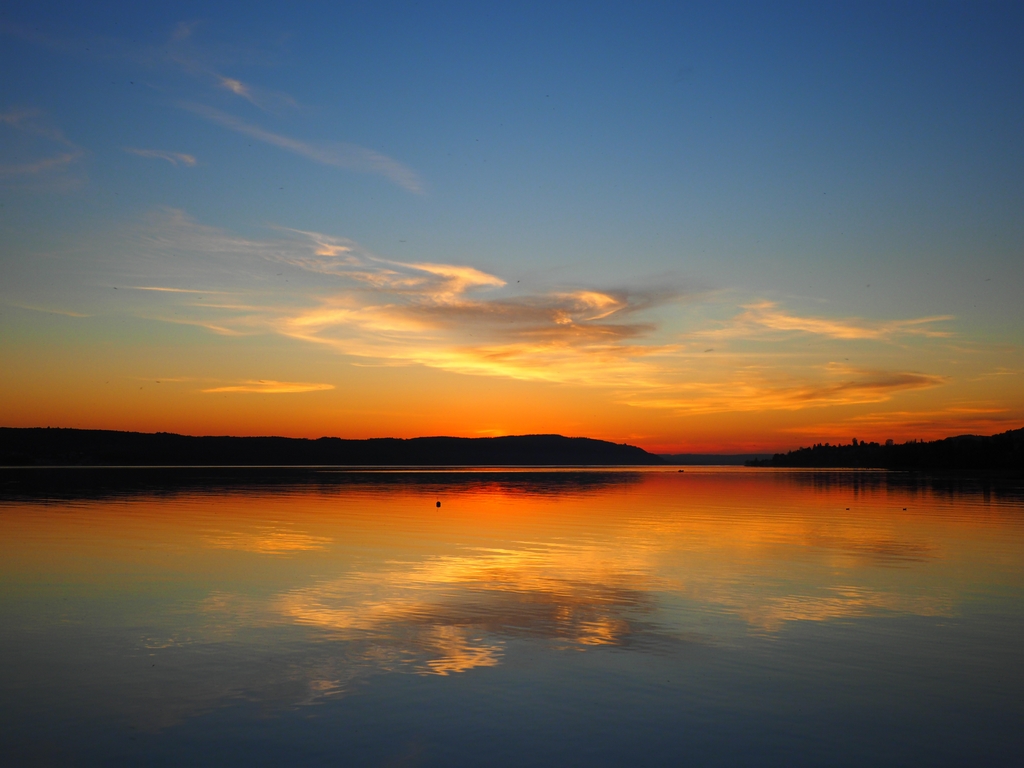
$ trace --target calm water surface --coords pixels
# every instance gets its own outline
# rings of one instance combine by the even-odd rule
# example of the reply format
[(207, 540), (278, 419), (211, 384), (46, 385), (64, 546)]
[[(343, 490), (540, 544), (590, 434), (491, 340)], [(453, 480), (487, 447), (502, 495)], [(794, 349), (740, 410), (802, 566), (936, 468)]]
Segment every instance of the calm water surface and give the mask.
[(881, 473), (814, 473), (686, 468), (637, 471), (394, 473), (248, 470), (2, 470), (0, 497), (0, 764), (42, 764), (455, 766), (462, 765), (1022, 765), (1024, 758), (1024, 493), (1013, 484), (919, 479)]

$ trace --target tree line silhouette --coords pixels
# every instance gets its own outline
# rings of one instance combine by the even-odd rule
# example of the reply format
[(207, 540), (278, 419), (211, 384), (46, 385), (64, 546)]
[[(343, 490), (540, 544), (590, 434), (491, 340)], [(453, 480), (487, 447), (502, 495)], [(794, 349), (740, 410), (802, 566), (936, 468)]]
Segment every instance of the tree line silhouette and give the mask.
[(805, 468), (879, 468), (895, 470), (979, 471), (1000, 470), (1024, 471), (1024, 428), (990, 436), (962, 435), (928, 442), (915, 440), (899, 444), (889, 441), (884, 444), (873, 442), (859, 442), (854, 438), (850, 444), (831, 445), (827, 443), (805, 447), (783, 454), (776, 454), (769, 459), (747, 461), (747, 466)]

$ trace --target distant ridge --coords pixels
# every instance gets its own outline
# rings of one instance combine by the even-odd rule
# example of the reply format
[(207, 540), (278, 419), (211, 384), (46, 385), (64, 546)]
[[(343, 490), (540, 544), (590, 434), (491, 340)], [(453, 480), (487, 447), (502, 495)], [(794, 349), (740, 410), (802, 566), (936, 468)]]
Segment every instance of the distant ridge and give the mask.
[(334, 466), (566, 466), (663, 465), (665, 460), (638, 447), (588, 438), (553, 435), (531, 435), (481, 438), (435, 437), (351, 440), (328, 437), (313, 439), (274, 437), (199, 437), (165, 433), (147, 433), (56, 428), (0, 428), (0, 466), (84, 466), (93, 465), (116, 466), (329, 465)]
[(929, 442), (912, 441), (901, 444), (853, 441), (845, 445), (819, 444), (776, 455), (769, 459), (748, 461), (746, 466), (808, 468), (875, 468), (897, 470), (986, 471), (1009, 471), (1024, 472), (1024, 427), (991, 436), (962, 435)]

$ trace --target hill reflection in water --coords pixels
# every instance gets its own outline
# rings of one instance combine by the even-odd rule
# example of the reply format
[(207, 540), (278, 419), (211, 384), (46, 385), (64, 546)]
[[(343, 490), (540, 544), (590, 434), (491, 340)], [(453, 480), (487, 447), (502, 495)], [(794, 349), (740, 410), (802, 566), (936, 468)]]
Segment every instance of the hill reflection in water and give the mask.
[(6, 474), (0, 510), (2, 716), (12, 727), (0, 747), (27, 760), (49, 755), (188, 760), (243, 743), (278, 749), (374, 764), (396, 757), (393, 733), (404, 733), (422, 764), (470, 763), (483, 738), (496, 763), (563, 762), (570, 747), (596, 764), (631, 751), (634, 763), (660, 764), (665, 757), (700, 753), (706, 762), (729, 762), (738, 737), (762, 763), (803, 754), (864, 760), (897, 736), (938, 759), (982, 753), (997, 761), (1019, 749), (1019, 740), (999, 725), (1023, 714), (1015, 692), (1024, 680), (1024, 656), (1014, 639), (1024, 624), (1024, 511), (1013, 483), (897, 477), (884, 473), (808, 473), (691, 469), (667, 470), (408, 472), (72, 470), (21, 470)]

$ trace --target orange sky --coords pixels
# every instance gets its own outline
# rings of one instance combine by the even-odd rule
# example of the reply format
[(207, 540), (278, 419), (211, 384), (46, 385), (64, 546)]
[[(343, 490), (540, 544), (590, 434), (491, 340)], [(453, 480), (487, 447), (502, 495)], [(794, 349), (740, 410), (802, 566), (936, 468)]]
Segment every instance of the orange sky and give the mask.
[[(435, 293), (399, 308), (409, 317), (426, 316), (427, 330), (404, 334), (355, 330), (348, 338), (295, 336), (295, 318), (312, 317), (313, 309), (264, 306), (247, 297), (244, 315), (220, 309), (219, 329), (167, 321), (174, 314), (202, 318), (210, 310), (197, 305), (191, 294), (121, 290), (103, 314), (78, 317), (21, 308), (6, 311), (5, 366), (0, 374), (0, 420), (5, 426), (43, 426), (169, 431), (183, 433), (344, 437), (443, 435), (484, 436), (543, 432), (589, 436), (631, 443), (659, 452), (774, 451), (822, 441), (931, 439), (964, 432), (992, 433), (1019, 426), (1024, 419), (1020, 375), (1007, 365), (1018, 352), (963, 339), (948, 320), (895, 328), (854, 318), (826, 318), (785, 313), (779, 307), (760, 304), (731, 308), (724, 299), (684, 305), (689, 328), (660, 329), (640, 344), (618, 338), (615, 314), (592, 321), (586, 316), (590, 306), (565, 323), (548, 319), (573, 309), (575, 299), (552, 298), (570, 310), (528, 307), (529, 318), (512, 334), (484, 318), (454, 325), (436, 319), (437, 310), (482, 316), (497, 310), (512, 314), (521, 308), (489, 307), (484, 298), (464, 295), (456, 280), (453, 297), (437, 298), (452, 283), (445, 278), (429, 289)], [(323, 302), (314, 295), (295, 300), (306, 307)], [(529, 341), (538, 327), (546, 336)]]
[[(365, 437), (550, 433), (610, 439), (662, 452), (772, 452), (824, 441), (929, 439), (970, 432), (990, 434), (1024, 426), (1024, 272), (1021, 268), (1022, 80), (1018, 16), (1008, 5), (971, 9), (979, 26), (967, 32), (958, 11), (902, 7), (749, 16), (715, 8), (699, 21), (677, 7), (611, 10), (582, 24), (571, 8), (557, 10), (574, 40), (524, 11), (433, 13), (348, 17), (345, 7), (306, 16), (275, 5), (253, 11), (243, 34), (231, 12), (210, 7), (203, 23), (139, 6), (133, 16), (22, 4), (0, 28), (3, 81), (0, 110), (0, 425), (81, 427), (208, 434)], [(351, 31), (344, 46), (321, 36), (332, 24)], [(530, 66), (509, 69), (510, 51), (531, 50)], [(913, 40), (888, 33), (905, 27), (921, 31)], [(279, 50), (281, 36), (305, 44)]]

